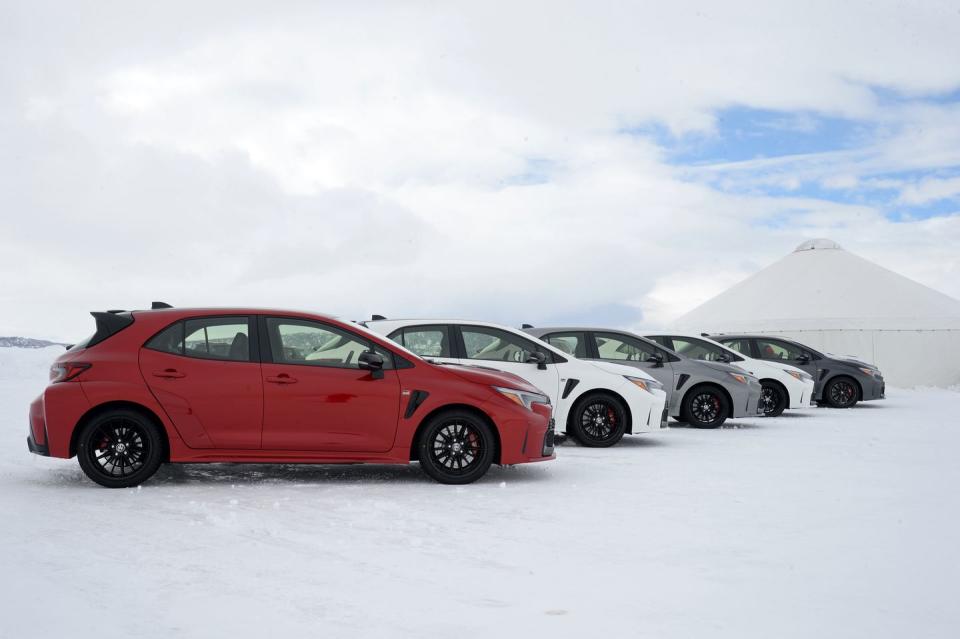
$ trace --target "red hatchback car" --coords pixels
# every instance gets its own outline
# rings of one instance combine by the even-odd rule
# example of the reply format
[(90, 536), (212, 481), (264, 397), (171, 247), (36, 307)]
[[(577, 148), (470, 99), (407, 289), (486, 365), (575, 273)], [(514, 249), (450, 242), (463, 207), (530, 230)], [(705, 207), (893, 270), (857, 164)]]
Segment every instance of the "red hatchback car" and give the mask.
[(51, 383), (31, 405), (28, 447), (36, 454), (65, 458), (75, 456), (90, 479), (106, 487), (130, 487), (144, 482), (165, 462), (328, 463), (407, 463), (416, 459), (427, 474), (441, 483), (466, 484), (483, 476), (491, 464), (514, 464), (554, 459), (552, 409), (546, 396), (518, 376), (482, 368), (433, 364), (356, 324), (320, 315), (287, 311), (244, 309), (174, 309), (157, 302), (152, 310), (95, 312), (96, 331), (90, 338), (69, 348), (51, 367)]

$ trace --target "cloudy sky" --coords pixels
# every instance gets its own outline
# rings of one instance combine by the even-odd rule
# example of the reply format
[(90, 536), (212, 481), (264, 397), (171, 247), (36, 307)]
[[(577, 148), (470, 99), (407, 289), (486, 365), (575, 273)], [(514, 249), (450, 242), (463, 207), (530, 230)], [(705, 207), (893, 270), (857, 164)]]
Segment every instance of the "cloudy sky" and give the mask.
[(960, 298), (960, 6), (955, 2), (506, 2), (354, 3), (210, 2), (6, 2), (0, 7), (0, 334), (76, 340), (92, 330), (89, 309), (141, 308), (158, 298), (180, 306), (241, 304), (315, 309), (348, 317), (456, 315), (516, 324), (582, 320), (621, 326), (657, 325), (680, 314), (793, 249), (806, 237), (821, 237)]

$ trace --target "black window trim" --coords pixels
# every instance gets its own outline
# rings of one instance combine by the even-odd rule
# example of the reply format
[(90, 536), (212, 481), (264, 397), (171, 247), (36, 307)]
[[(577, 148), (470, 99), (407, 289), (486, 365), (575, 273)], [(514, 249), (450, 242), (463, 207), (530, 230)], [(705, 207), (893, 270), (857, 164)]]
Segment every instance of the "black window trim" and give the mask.
[[(166, 325), (152, 335), (142, 344), (142, 348), (163, 354), (199, 360), (242, 364), (249, 363), (257, 363), (261, 361), (256, 316), (242, 313), (240, 314), (201, 315), (182, 317)], [(211, 357), (203, 357), (186, 353), (185, 348), (186, 331), (185, 326), (187, 321), (198, 320), (211, 320), (233, 318), (247, 318), (248, 336), (248, 360), (227, 359)], [(147, 345), (155, 338), (176, 324), (181, 326), (182, 343), (184, 350), (178, 353), (151, 348)]]

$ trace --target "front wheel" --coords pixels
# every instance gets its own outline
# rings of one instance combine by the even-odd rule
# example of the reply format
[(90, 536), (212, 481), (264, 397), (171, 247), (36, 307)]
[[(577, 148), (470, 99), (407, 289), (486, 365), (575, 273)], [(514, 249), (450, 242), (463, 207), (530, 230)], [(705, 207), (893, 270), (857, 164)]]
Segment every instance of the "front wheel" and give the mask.
[(775, 382), (762, 381), (762, 388), (760, 402), (764, 416), (769, 417), (776, 417), (782, 414), (786, 408), (788, 399), (785, 389)]
[(77, 441), (77, 455), (79, 464), (86, 475), (96, 483), (109, 488), (121, 488), (137, 486), (147, 480), (157, 471), (163, 460), (163, 441), (155, 424), (141, 413), (129, 410), (112, 410), (99, 415), (83, 426)]
[(724, 423), (729, 413), (729, 407), (726, 397), (719, 389), (709, 386), (702, 386), (694, 389), (685, 396), (681, 411), (682, 419), (692, 427), (708, 429), (717, 428)]
[(828, 405), (834, 408), (849, 408), (854, 406), (859, 400), (859, 390), (853, 381), (848, 378), (843, 377), (839, 377), (829, 381), (824, 390), (823, 395)]
[(474, 414), (463, 411), (450, 411), (434, 416), (423, 430), (418, 443), (418, 449), (420, 464), (425, 473), (439, 483), (448, 484), (466, 484), (477, 480), (487, 472), (494, 459), (496, 442), (490, 427), (486, 422)]
[(626, 432), (628, 419), (626, 408), (617, 398), (605, 393), (591, 393), (579, 401), (570, 417), (567, 432), (573, 436), (585, 447), (609, 447), (618, 443)]

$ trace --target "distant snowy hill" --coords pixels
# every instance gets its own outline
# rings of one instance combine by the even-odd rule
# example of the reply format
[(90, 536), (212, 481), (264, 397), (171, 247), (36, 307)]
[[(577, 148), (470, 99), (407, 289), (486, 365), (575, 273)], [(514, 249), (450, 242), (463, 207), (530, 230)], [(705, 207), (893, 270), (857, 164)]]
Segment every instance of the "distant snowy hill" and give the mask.
[(66, 344), (44, 340), (21, 337), (6, 337), (0, 336), (0, 347), (7, 347), (30, 348), (35, 349), (53, 346), (66, 346)]

